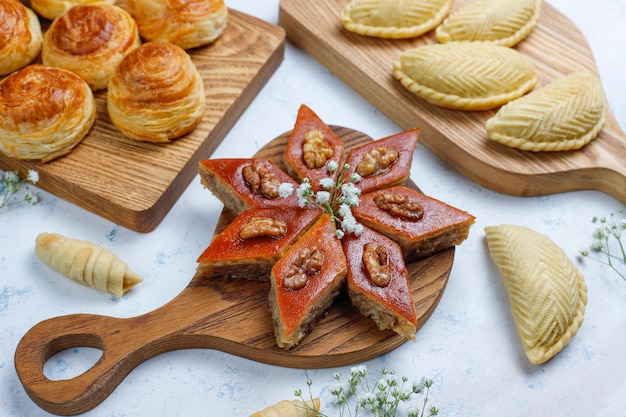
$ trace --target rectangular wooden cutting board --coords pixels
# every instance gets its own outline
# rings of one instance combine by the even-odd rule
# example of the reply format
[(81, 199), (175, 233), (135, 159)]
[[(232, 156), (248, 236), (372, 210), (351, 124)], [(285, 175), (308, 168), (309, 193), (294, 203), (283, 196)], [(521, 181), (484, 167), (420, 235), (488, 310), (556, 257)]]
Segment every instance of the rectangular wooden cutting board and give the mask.
[(106, 108), (106, 92), (96, 92), (97, 118), (93, 128), (78, 146), (67, 155), (45, 164), (37, 162), (17, 161), (0, 154), (0, 170), (17, 170), (24, 175), (29, 169), (38, 171), (40, 180), (37, 186), (129, 229), (140, 232), (149, 232), (159, 224), (197, 173), (197, 164), (200, 159), (209, 157), (282, 61), (284, 52), (285, 33), (282, 28), (230, 9), (227, 28), (224, 33), (214, 44), (188, 51), (203, 78), (207, 103), (207, 109), (199, 126), (191, 133), (166, 144), (144, 143), (125, 138), (110, 121)]
[[(433, 31), (417, 38), (400, 40), (366, 37), (345, 30), (341, 25), (340, 13), (349, 0), (321, 0), (310, 2), (295, 0), (281, 0), (279, 20), (287, 33), (287, 38), (306, 51), (403, 129), (421, 127), (420, 142), (449, 165), (473, 181), (500, 192), (519, 196), (542, 195), (575, 190), (590, 189), (603, 191), (626, 203), (626, 139), (613, 115), (608, 111), (606, 126), (596, 139), (578, 151), (532, 153), (511, 148), (489, 140), (484, 127), (486, 121), (496, 110), (471, 112), (447, 109), (432, 105), (410, 93), (393, 77), (392, 64), (404, 50), (438, 42)], [(572, 22), (547, 3), (542, 2), (539, 24), (532, 33), (514, 48), (533, 61), (540, 78), (537, 88), (572, 72), (585, 70), (598, 73), (592, 53), (583, 35)], [(456, 0), (450, 13), (465, 5), (469, 0)]]

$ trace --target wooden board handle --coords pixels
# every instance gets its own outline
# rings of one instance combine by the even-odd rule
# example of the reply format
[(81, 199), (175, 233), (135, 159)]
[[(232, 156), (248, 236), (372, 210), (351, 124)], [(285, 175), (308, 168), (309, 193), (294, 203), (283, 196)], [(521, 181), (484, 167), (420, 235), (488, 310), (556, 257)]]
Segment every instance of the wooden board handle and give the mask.
[[(17, 347), (15, 357), (15, 365), (17, 373), (31, 399), (45, 410), (60, 415), (76, 415), (92, 409), (103, 401), (137, 365), (154, 356), (178, 347), (173, 333), (149, 319), (148, 315), (125, 319), (86, 314), (78, 314), (52, 318), (39, 323), (27, 332)], [(46, 377), (43, 372), (44, 364), (54, 355), (63, 350), (78, 347), (87, 347), (101, 349), (103, 354), (93, 367), (73, 378), (65, 380), (52, 380)]]

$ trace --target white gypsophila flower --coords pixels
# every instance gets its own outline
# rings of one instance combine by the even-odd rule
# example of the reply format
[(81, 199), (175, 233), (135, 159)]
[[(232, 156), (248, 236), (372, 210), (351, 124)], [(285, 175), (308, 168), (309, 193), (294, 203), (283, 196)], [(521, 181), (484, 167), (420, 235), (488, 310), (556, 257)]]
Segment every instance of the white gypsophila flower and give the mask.
[(27, 175), (26, 180), (31, 182), (32, 184), (36, 184), (39, 180), (39, 175), (37, 171), (33, 170), (29, 170)]
[(396, 375), (392, 373), (385, 375), (385, 378), (387, 385), (392, 386), (393, 386), (397, 385), (398, 379)]
[(333, 160), (329, 161), (329, 162), (327, 166), (327, 170), (331, 173), (335, 172), (338, 167), (338, 163), (335, 161)]
[(328, 177), (320, 180), (319, 183), (325, 190), (329, 190), (332, 189), (335, 184), (335, 182), (332, 178), (328, 178)]
[(37, 203), (38, 201), (38, 197), (30, 191), (25, 194), (24, 199), (28, 204), (33, 205)]
[(345, 203), (340, 205), (337, 211), (337, 213), (340, 217), (344, 218), (352, 216), (351, 208), (346, 204)]
[(407, 417), (417, 417), (420, 415), (420, 411), (419, 407), (412, 405), (414, 406), (411, 406), (407, 407)]
[(602, 228), (597, 228), (592, 235), (598, 239), (604, 238), (605, 236), (605, 230)]
[(318, 191), (316, 195), (316, 202), (319, 204), (325, 204), (329, 202), (330, 200), (330, 193), (326, 191)]
[(601, 251), (604, 247), (604, 242), (601, 240), (594, 240), (596, 241), (592, 242), (591, 248), (596, 251)]
[(331, 394), (336, 396), (341, 394), (342, 393), (344, 389), (342, 384), (340, 382), (336, 382), (334, 383), (328, 387), (329, 391)]
[(357, 223), (355, 227), (353, 232), (357, 237), (361, 235), (363, 233), (364, 229), (363, 225), (362, 225), (359, 223)]
[(286, 198), (292, 195), (294, 190), (293, 184), (289, 183), (281, 183), (278, 189), (279, 196), (283, 198)]
[(350, 374), (353, 376), (359, 376), (364, 377), (367, 373), (367, 369), (366, 365), (360, 364), (362, 365), (353, 366), (350, 370)]
[(353, 233), (355, 230), (357, 224), (356, 220), (352, 217), (350, 218), (345, 218), (341, 223), (342, 229), (347, 232)]
[(304, 193), (304, 192), (308, 192), (311, 188), (311, 185), (309, 180), (307, 179), (309, 178), (304, 178), (298, 188)]
[(19, 189), (19, 182), (9, 181), (5, 181), (4, 184), (3, 191), (8, 195), (12, 195), (16, 193)]
[(345, 233), (341, 230), (340, 229), (336, 229), (335, 232), (336, 237), (341, 240), (344, 237)]
[(359, 175), (359, 174), (355, 172), (356, 173), (352, 173), (349, 178), (353, 183), (358, 182), (363, 178)]
[(429, 388), (430, 387), (434, 384), (434, 380), (433, 379), (429, 379), (425, 377), (422, 377), (422, 383), (423, 383), (425, 387)]
[(347, 183), (342, 185), (342, 195), (344, 198), (344, 203), (351, 207), (357, 207), (359, 204), (359, 197), (361, 193), (361, 190), (351, 183)]
[(309, 182), (305, 180), (299, 186), (296, 190), (296, 194), (298, 199), (298, 205), (302, 208), (309, 204), (308, 196), (310, 195), (311, 191), (311, 187)]
[(373, 404), (376, 400), (376, 396), (370, 392), (364, 391), (365, 392), (360, 392), (357, 396), (356, 400), (358, 404), (362, 407), (364, 407), (369, 404)]
[(19, 177), (16, 171), (6, 171), (4, 174), (4, 181), (8, 183), (16, 183), (19, 181)]
[(415, 381), (412, 385), (413, 392), (418, 393), (422, 392), (424, 388), (424, 383), (422, 378), (422, 381), (416, 382)]

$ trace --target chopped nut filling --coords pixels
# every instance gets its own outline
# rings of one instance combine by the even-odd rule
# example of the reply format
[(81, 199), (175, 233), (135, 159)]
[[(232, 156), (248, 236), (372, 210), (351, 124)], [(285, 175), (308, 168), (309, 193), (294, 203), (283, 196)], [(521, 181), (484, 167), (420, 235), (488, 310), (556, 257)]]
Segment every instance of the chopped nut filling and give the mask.
[(373, 199), (379, 209), (388, 211), (394, 215), (402, 217), (411, 220), (420, 220), (424, 214), (422, 206), (416, 202), (410, 201), (406, 195), (395, 193), (383, 193), (378, 195)]
[(276, 177), (274, 173), (260, 162), (255, 161), (252, 165), (244, 166), (243, 173), (243, 177), (250, 188), (253, 194), (264, 195), (271, 198), (275, 198), (279, 197), (278, 189), (280, 185), (280, 181)]
[(398, 153), (394, 148), (381, 147), (377, 147), (362, 155), (361, 161), (357, 164), (356, 171), (360, 176), (364, 177), (372, 175), (377, 175), (386, 172), (393, 163), (398, 157)]
[(307, 283), (309, 278), (319, 273), (323, 265), (324, 254), (315, 246), (308, 248), (304, 248), (298, 253), (286, 275), (283, 282), (284, 287), (288, 289), (297, 290), (303, 288)]
[(385, 287), (389, 284), (391, 277), (390, 268), (388, 264), (387, 251), (384, 246), (373, 242), (371, 242), (364, 245), (364, 249), (362, 257), (363, 263), (368, 273), (370, 281), (374, 284), (380, 287)]
[(332, 157), (333, 153), (333, 149), (323, 135), (321, 131), (317, 130), (311, 130), (304, 133), (303, 152), (303, 156), (306, 166), (310, 169), (323, 167), (328, 159)]
[(262, 236), (275, 237), (279, 237), (284, 236), (287, 232), (287, 224), (280, 220), (264, 217), (252, 217), (249, 222), (244, 225), (240, 232), (240, 237), (243, 239), (249, 239)]

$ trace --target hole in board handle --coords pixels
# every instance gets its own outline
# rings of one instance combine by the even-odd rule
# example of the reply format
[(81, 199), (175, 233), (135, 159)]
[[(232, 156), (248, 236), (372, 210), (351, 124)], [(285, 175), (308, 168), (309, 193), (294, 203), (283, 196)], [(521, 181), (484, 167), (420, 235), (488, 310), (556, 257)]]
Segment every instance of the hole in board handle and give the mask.
[(80, 334), (72, 334), (62, 335), (53, 339), (43, 346), (40, 356), (40, 369), (44, 376), (50, 380), (68, 380), (83, 374), (97, 364), (104, 354), (104, 343), (98, 335), (78, 333)]

